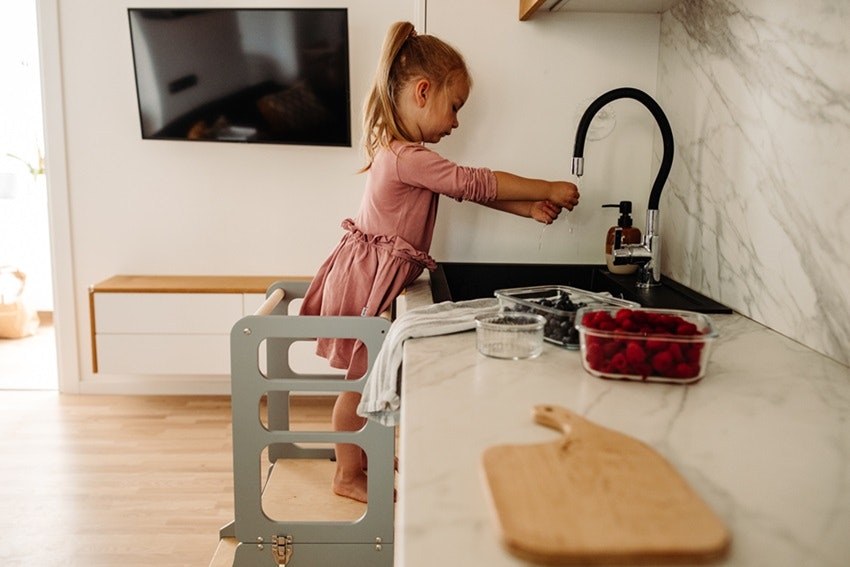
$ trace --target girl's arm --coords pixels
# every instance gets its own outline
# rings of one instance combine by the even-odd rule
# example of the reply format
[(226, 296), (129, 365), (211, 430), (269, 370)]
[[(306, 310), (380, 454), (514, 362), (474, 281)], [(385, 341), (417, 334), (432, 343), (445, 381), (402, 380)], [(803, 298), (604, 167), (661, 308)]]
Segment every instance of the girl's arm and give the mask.
[[(575, 184), (563, 181), (550, 182), (545, 180), (525, 178), (507, 172), (495, 171), (498, 188), (496, 202), (537, 201), (548, 201), (557, 206), (571, 210), (578, 204), (579, 198), (578, 190)], [(514, 210), (517, 205), (509, 205), (508, 209), (500, 208), (497, 204), (496, 208), (519, 214), (523, 214)], [(523, 216), (532, 216), (527, 210)]]
[(554, 204), (547, 200), (539, 201), (516, 201), (498, 200), (482, 203), (487, 207), (525, 217), (531, 218), (539, 222), (546, 224), (550, 224), (556, 220), (562, 208)]

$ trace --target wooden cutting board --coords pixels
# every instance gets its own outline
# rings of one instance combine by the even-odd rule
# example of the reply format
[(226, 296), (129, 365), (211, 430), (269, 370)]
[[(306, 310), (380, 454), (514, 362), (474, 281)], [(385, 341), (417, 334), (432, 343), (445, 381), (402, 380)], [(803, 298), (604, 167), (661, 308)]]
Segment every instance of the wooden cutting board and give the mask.
[(507, 445), (488, 448), (483, 455), (483, 467), (504, 545), (514, 555), (533, 562), (556, 565), (561, 564), (703, 563), (723, 558), (730, 544), (730, 534), (718, 517), (664, 458), (643, 442), (593, 423), (564, 408), (548, 405), (534, 407), (534, 421), (562, 432), (561, 438), (548, 443), (533, 445)]

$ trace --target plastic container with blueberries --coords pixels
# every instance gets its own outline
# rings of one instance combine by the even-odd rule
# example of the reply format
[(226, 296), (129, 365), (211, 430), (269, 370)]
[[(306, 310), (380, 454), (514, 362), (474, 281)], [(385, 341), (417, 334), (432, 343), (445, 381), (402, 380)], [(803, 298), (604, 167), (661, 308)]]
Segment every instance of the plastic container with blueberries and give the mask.
[(637, 303), (568, 286), (550, 285), (496, 290), (495, 294), (503, 311), (523, 312), (541, 315), (547, 320), (544, 329), (544, 341), (572, 350), (578, 350), (580, 346), (579, 334), (575, 326), (576, 311), (584, 307), (640, 307)]

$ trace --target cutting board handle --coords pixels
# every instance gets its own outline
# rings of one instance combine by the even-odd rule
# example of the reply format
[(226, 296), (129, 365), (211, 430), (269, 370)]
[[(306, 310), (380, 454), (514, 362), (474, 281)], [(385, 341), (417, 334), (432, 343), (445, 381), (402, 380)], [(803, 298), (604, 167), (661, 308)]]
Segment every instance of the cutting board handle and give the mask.
[(532, 410), (534, 421), (539, 424), (553, 429), (562, 433), (564, 437), (564, 443), (567, 444), (571, 438), (580, 437), (582, 429), (588, 422), (573, 412), (560, 406), (546, 404), (534, 405)]

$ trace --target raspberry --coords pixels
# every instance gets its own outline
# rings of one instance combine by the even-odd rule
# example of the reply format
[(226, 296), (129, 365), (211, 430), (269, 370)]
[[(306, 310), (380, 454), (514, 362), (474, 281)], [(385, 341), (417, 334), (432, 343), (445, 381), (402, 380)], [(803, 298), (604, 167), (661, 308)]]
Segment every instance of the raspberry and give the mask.
[(625, 352), (626, 358), (630, 364), (635, 365), (643, 362), (646, 358), (646, 354), (642, 346), (636, 341), (632, 341), (627, 344)]
[(680, 344), (675, 342), (671, 342), (667, 348), (667, 350), (670, 354), (674, 362), (680, 362), (684, 359), (681, 348)]
[(663, 351), (654, 355), (651, 360), (652, 367), (662, 376), (668, 373), (673, 367), (674, 361), (670, 351)]
[(630, 369), (628, 361), (625, 354), (619, 351), (611, 360), (611, 366), (621, 373), (626, 374)]
[(621, 350), (621, 345), (615, 341), (606, 341), (602, 344), (603, 352), (606, 358), (610, 359)]
[(640, 325), (644, 325), (648, 323), (648, 315), (646, 311), (637, 310), (633, 310), (631, 315), (631, 319), (636, 323)]
[(624, 320), (631, 319), (632, 315), (633, 315), (633, 311), (629, 309), (619, 309), (615, 315), (615, 321), (621, 322)]
[(596, 342), (594, 342), (586, 345), (586, 359), (591, 368), (598, 368), (604, 359), (604, 354), (602, 351), (602, 347)]
[(665, 314), (660, 314), (656, 322), (656, 326), (659, 332), (664, 333), (674, 333), (678, 325), (680, 318), (678, 317)]
[[(614, 320), (607, 311), (592, 311), (585, 314), (583, 318), (582, 322), (586, 327), (596, 329), (602, 329), (604, 325), (614, 324)], [(607, 330), (612, 330), (617, 326), (615, 325)]]
[(691, 378), (697, 376), (699, 373), (699, 367), (700, 366), (686, 363), (678, 363), (673, 370), (672, 375), (677, 378)]
[(698, 330), (695, 324), (683, 321), (676, 328), (676, 334), (682, 336), (690, 336), (698, 334)]

